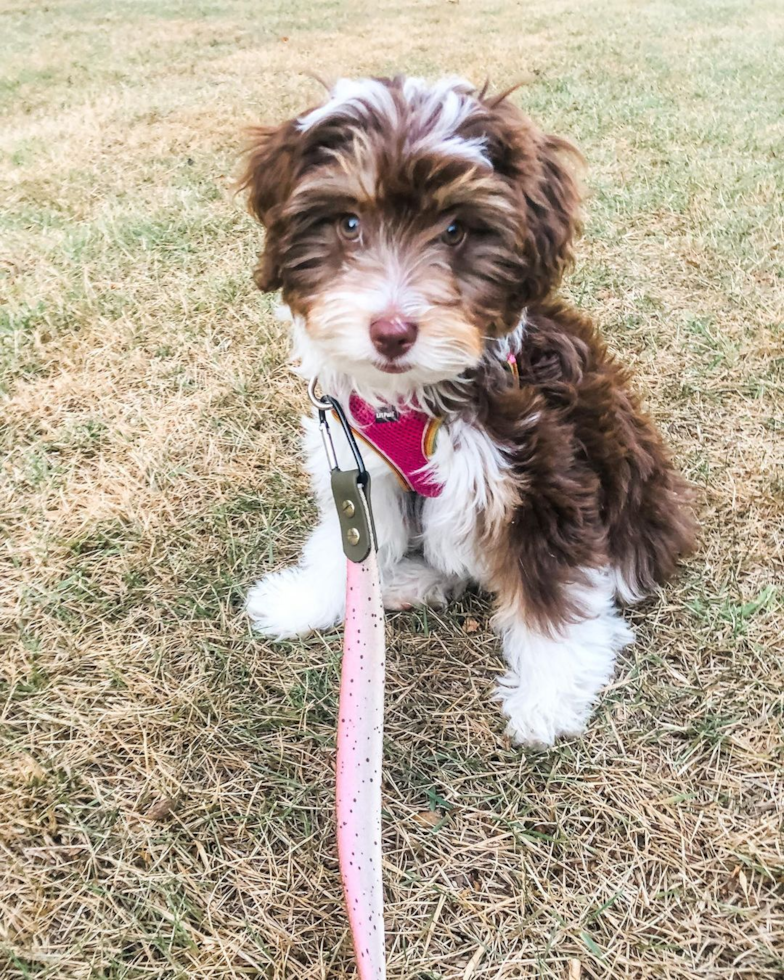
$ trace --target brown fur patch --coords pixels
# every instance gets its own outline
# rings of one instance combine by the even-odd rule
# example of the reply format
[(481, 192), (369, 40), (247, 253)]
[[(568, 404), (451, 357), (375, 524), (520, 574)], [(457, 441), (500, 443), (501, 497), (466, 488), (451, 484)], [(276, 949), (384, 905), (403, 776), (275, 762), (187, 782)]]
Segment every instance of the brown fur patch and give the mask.
[(589, 319), (562, 303), (549, 303), (531, 311), (522, 350), (517, 360), (520, 386), (480, 387), (480, 419), (494, 440), (504, 446), (519, 485), (519, 500), (505, 527), (485, 544), (493, 569), (493, 585), (503, 603), (520, 602), (530, 617), (547, 629), (581, 613), (567, 598), (567, 585), (581, 582), (581, 569), (611, 565), (642, 595), (673, 574), (678, 559), (694, 546), (695, 522), (689, 505), (690, 491), (672, 465), (661, 438), (628, 386), (625, 370), (614, 360)]

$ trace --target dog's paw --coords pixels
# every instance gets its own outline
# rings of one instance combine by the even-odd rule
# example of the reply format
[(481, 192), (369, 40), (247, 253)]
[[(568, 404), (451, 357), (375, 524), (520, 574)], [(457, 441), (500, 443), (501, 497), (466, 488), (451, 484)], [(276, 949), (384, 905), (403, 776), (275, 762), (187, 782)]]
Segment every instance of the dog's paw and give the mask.
[(505, 732), (516, 744), (539, 748), (551, 747), (558, 737), (578, 735), (584, 731), (590, 716), (594, 698), (589, 695), (571, 697), (563, 691), (559, 691), (555, 685), (540, 684), (534, 689), (529, 685), (522, 686), (516, 674), (511, 671), (499, 678), (495, 698), (501, 702), (502, 710), (507, 719)]
[(291, 568), (265, 576), (249, 590), (245, 608), (256, 632), (276, 640), (286, 639), (306, 635), (314, 630), (330, 628), (340, 622), (344, 614), (343, 587), (337, 593), (333, 583), (322, 583), (317, 587), (313, 576), (306, 574), (301, 568)]
[(384, 575), (382, 586), (384, 607), (388, 610), (405, 610), (421, 604), (436, 609), (444, 608), (448, 603), (450, 594), (455, 588), (455, 582), (418, 559), (403, 559)]
[(584, 589), (581, 597), (596, 614), (592, 617), (565, 625), (553, 636), (531, 631), (513, 608), (496, 616), (496, 623), (503, 637), (504, 653), (510, 669), (499, 681), (496, 695), (508, 720), (507, 732), (517, 743), (550, 747), (558, 737), (578, 735), (583, 732), (603, 688), (612, 679), (616, 654), (633, 640), (633, 634), (615, 608), (606, 578), (597, 575), (593, 587)]

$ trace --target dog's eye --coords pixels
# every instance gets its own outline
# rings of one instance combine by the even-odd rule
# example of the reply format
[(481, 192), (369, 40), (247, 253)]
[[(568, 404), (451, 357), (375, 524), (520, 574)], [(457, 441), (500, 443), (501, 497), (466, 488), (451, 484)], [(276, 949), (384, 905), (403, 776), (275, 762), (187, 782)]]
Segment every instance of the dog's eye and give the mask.
[(338, 222), (338, 229), (342, 237), (349, 241), (355, 241), (359, 238), (361, 225), (359, 217), (353, 214), (346, 214), (341, 217)]
[(441, 238), (446, 244), (454, 247), (458, 245), (464, 240), (466, 233), (465, 229), (461, 223), (457, 221), (452, 221), (443, 232)]

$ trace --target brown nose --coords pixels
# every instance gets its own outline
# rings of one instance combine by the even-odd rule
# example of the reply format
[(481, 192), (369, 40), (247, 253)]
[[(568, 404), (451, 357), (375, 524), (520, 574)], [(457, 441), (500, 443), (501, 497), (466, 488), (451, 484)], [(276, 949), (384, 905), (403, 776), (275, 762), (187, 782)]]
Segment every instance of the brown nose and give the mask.
[(400, 357), (410, 350), (416, 340), (418, 332), (417, 323), (399, 318), (380, 318), (371, 322), (370, 329), (370, 335), (372, 342), (379, 353), (392, 360)]

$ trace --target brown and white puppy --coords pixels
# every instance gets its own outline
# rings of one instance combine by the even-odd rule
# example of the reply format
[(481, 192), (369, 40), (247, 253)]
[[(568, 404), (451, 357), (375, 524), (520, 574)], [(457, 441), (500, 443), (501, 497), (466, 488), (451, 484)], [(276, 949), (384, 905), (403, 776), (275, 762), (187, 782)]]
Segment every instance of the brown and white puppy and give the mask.
[[(626, 376), (586, 317), (552, 296), (571, 261), (579, 222), (579, 193), (571, 168), (580, 156), (567, 141), (542, 133), (506, 96), (491, 96), (455, 78), (431, 84), (415, 78), (340, 80), (323, 104), (278, 127), (256, 129), (243, 178), (251, 210), (266, 228), (265, 247), (254, 277), (261, 290), (280, 289), (293, 319), (294, 353), (302, 374), (347, 406), (353, 392), (372, 405), (414, 406), (443, 419), (428, 470), (443, 487), (441, 495), (413, 502), (381, 456), (368, 452), (385, 600), (389, 608), (439, 601), (470, 580), (495, 595), (495, 623), (509, 668), (496, 689), (514, 739), (548, 745), (559, 735), (581, 732), (600, 690), (612, 676), (615, 654), (633, 638), (614, 603), (636, 601), (673, 573), (678, 557), (692, 545), (693, 526), (684, 483), (673, 469), (660, 437), (627, 386)], [(259, 631), (277, 638), (332, 627), (344, 617), (344, 560), (320, 442), (311, 424), (304, 441), (322, 514), (297, 567), (267, 575), (250, 592), (247, 608)], [(518, 379), (504, 367), (512, 355)]]

